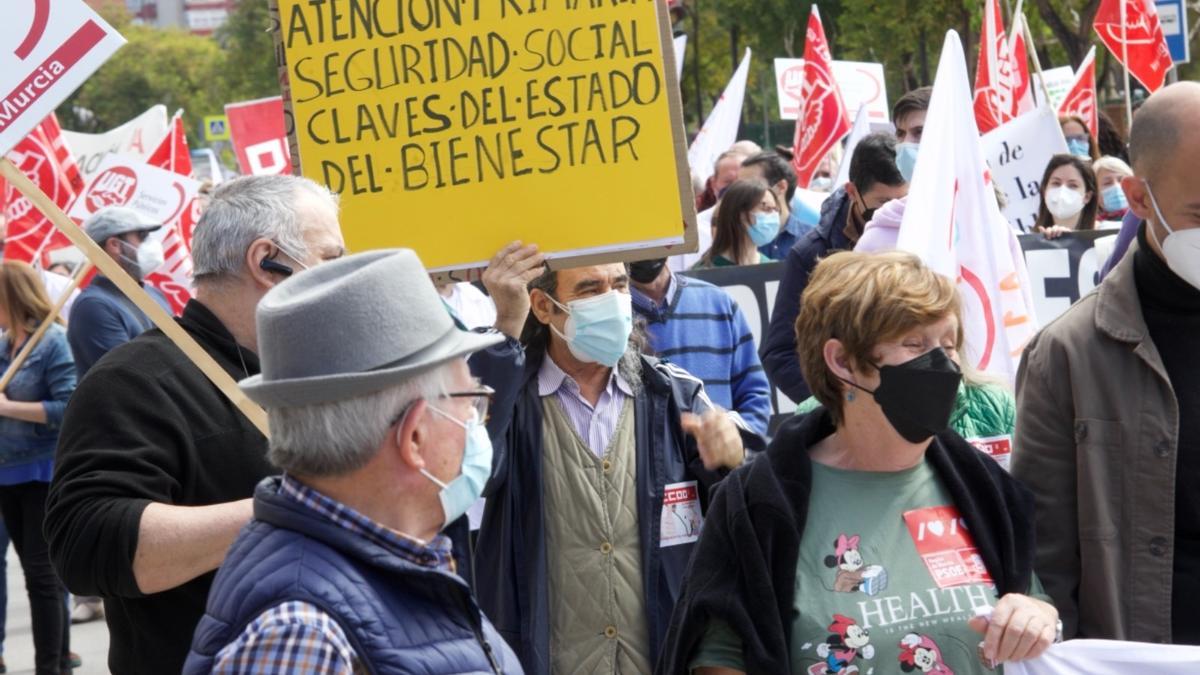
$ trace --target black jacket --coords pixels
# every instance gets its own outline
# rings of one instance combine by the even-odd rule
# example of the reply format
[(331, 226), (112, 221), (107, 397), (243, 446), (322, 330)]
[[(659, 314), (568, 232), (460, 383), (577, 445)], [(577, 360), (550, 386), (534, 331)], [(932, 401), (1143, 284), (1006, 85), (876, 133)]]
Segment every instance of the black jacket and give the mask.
[(804, 380), (796, 350), (795, 322), (799, 314), (802, 294), (807, 286), (809, 277), (819, 260), (832, 251), (853, 249), (853, 244), (844, 232), (852, 201), (841, 186), (822, 205), (819, 226), (802, 236), (787, 254), (783, 276), (779, 286), (767, 331), (759, 350), (761, 360), (770, 382), (796, 403), (811, 397), (810, 389)]
[[(168, 591), (145, 596), (138, 590), (132, 567), (142, 513), (150, 502), (189, 506), (209, 505), (252, 497), (256, 483), (273, 472), (266, 459), (266, 439), (160, 330), (154, 329), (109, 352), (83, 378), (68, 405), (60, 435), (55, 473), (49, 490), (45, 530), (57, 574), (74, 594), (103, 596), (110, 634), (109, 667), (115, 673), (180, 673), (215, 574), (209, 573)], [(232, 336), (209, 310), (194, 300), (188, 304), (178, 322), (236, 380), (260, 371), (255, 353), (238, 348)]]
[[(736, 471), (714, 492), (701, 538), (697, 543), (656, 671), (660, 674), (684, 674), (711, 617), (723, 619), (741, 636), (747, 673), (788, 674), (791, 664), (789, 639), (794, 611), (795, 575), (811, 489), (809, 448), (835, 431), (828, 412), (820, 408), (807, 415), (794, 417), (783, 425), (763, 456)], [(1033, 495), (997, 464), (952, 431), (937, 435), (925, 454), (965, 520), (1000, 596), (1009, 592), (1028, 593), (1034, 568)]]
[[(544, 500), (542, 477), (542, 409), (536, 378), (545, 354), (529, 351), (523, 377), (489, 379), (488, 373), (503, 373), (505, 368), (490, 368), (489, 360), (506, 357), (500, 349), (476, 353), (471, 360), (472, 370), (497, 391), (489, 425), (496, 453), (493, 477), (485, 492), (487, 504), (475, 553), (475, 591), (482, 609), (513, 648), (527, 673), (542, 675), (549, 673), (550, 616), (546, 565)], [(693, 439), (682, 431), (678, 421), (681, 412), (703, 413), (711, 406), (700, 381), (677, 368), (649, 357), (642, 357), (643, 388), (634, 400), (637, 466), (637, 509), (645, 601), (652, 653), (660, 649), (693, 543), (660, 548), (659, 540), (664, 485), (693, 479), (699, 483), (702, 507), (707, 505), (708, 488), (728, 473), (705, 470)], [(748, 454), (762, 449), (762, 438), (742, 427), (742, 438)]]

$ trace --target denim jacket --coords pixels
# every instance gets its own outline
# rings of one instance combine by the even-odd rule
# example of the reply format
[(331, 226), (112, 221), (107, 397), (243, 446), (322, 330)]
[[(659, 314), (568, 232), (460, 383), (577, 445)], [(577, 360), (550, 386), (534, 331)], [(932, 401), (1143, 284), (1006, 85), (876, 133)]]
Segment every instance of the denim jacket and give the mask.
[[(68, 399), (76, 387), (77, 378), (73, 357), (67, 341), (65, 329), (58, 325), (52, 325), (12, 379), (4, 393), (11, 401), (41, 402), (46, 411), (47, 423), (41, 424), (23, 421), (8, 417), (0, 417), (0, 467), (12, 466), (54, 457), (59, 430)], [(6, 371), (11, 362), (9, 336), (0, 338), (0, 373)]]

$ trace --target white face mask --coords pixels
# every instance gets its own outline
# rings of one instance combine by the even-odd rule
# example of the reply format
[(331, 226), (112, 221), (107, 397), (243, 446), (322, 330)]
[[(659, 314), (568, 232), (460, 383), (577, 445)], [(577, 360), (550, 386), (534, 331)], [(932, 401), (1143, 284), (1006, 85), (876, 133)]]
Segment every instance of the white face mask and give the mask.
[(1045, 201), (1048, 211), (1058, 220), (1067, 220), (1076, 216), (1083, 210), (1084, 200), (1082, 193), (1065, 186), (1060, 186), (1047, 191)]
[[(136, 258), (129, 262), (135, 262), (139, 275), (139, 281), (152, 273), (162, 266), (165, 260), (165, 254), (162, 241), (158, 239), (148, 238), (137, 247), (135, 252)], [(119, 240), (123, 246), (131, 249), (135, 247), (124, 240)], [(121, 255), (128, 260), (127, 256)]]
[(1169, 234), (1159, 242), (1152, 223), (1146, 222), (1150, 234), (1158, 244), (1170, 269), (1195, 288), (1200, 289), (1200, 229), (1195, 228), (1178, 231), (1172, 229), (1163, 215), (1148, 182), (1146, 182), (1147, 190), (1158, 221)]

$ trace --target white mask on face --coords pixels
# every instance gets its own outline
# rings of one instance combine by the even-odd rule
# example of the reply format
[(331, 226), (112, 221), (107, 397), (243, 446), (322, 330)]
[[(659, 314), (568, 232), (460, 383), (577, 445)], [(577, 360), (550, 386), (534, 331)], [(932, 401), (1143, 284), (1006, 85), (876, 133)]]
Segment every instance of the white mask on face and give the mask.
[(1066, 220), (1074, 217), (1082, 211), (1084, 204), (1084, 199), (1082, 193), (1065, 186), (1060, 186), (1047, 191), (1045, 201), (1048, 211), (1058, 220)]
[(1146, 224), (1150, 234), (1163, 252), (1163, 257), (1171, 270), (1195, 288), (1200, 289), (1200, 229), (1195, 228), (1178, 231), (1172, 229), (1163, 215), (1147, 180), (1146, 185), (1157, 220), (1169, 234), (1160, 241), (1151, 222)]

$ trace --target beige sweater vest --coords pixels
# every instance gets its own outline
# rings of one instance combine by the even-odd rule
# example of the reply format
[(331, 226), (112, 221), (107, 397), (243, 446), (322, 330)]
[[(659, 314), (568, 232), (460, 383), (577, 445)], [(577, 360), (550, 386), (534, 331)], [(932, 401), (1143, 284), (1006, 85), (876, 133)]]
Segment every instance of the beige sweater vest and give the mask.
[(555, 673), (590, 673), (621, 674), (650, 673), (653, 668), (643, 596), (643, 583), (637, 515), (636, 444), (633, 399), (626, 398), (616, 429), (603, 458), (598, 458), (579, 436), (554, 396), (543, 397), (543, 462), (547, 559), (551, 629), (550, 640), (551, 669)]

